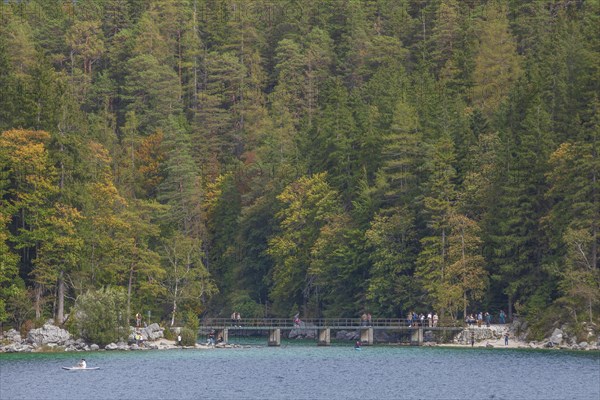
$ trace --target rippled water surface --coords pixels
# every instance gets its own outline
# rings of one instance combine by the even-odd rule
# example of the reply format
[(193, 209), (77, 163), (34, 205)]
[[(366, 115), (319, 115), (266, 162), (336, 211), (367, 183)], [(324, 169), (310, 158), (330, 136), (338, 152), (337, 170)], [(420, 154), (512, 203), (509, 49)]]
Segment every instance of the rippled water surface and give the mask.
[(365, 347), (359, 352), (348, 346), (318, 347), (314, 345), (284, 346), (279, 348), (257, 347), (226, 349), (85, 353), (88, 366), (98, 366), (100, 370), (71, 372), (60, 369), (76, 363), (83, 353), (19, 354), (0, 354), (0, 399), (76, 399), (80, 400), (103, 399), (422, 399), (600, 399), (600, 353), (495, 349), (390, 347), (386, 346)]

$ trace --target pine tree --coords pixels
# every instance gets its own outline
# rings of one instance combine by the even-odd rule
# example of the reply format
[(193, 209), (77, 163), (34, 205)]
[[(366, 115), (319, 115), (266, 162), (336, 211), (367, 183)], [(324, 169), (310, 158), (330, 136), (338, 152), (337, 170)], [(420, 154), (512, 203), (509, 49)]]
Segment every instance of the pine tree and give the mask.
[(180, 126), (181, 121), (172, 120), (173, 127), (166, 131), (163, 145), (166, 158), (161, 168), (164, 179), (158, 187), (159, 192), (157, 197), (160, 202), (169, 206), (169, 209), (165, 216), (167, 223), (172, 224), (175, 229), (185, 235), (195, 238), (202, 238), (205, 233), (202, 205), (203, 195), (199, 171), (192, 158), (191, 151), (190, 137)]
[(329, 185), (326, 180), (326, 174), (316, 174), (311, 177), (302, 177), (288, 186), (277, 198), (283, 204), (277, 215), (279, 222), (279, 229), (269, 241), (268, 253), (273, 259), (275, 264), (272, 273), (272, 278), (273, 283), (270, 295), (274, 303), (274, 307), (279, 315), (292, 315), (298, 311), (307, 314), (312, 311), (308, 309), (309, 303), (317, 293), (315, 282), (317, 275), (312, 269), (311, 253), (322, 232), (335, 218), (340, 212), (340, 206), (337, 198), (337, 194)]
[(506, 9), (496, 3), (490, 3), (485, 10), (485, 19), (481, 21), (479, 29), (480, 44), (475, 61), (473, 97), (473, 104), (481, 109), (485, 116), (491, 116), (506, 98), (511, 88), (516, 82), (521, 73), (520, 59), (516, 51), (516, 44), (510, 32)]
[(448, 271), (450, 263), (448, 252), (450, 228), (450, 219), (454, 212), (456, 200), (456, 191), (454, 181), (456, 174), (454, 167), (454, 145), (450, 137), (446, 134), (428, 148), (428, 155), (425, 167), (429, 173), (429, 177), (425, 183), (423, 203), (424, 209), (424, 215), (427, 220), (428, 234), (420, 239), (422, 249), (418, 256), (417, 263), (416, 275), (421, 281), (423, 286), (428, 293), (428, 297), (435, 308), (440, 310), (441, 315), (452, 306), (452, 295), (449, 284), (450, 278)]

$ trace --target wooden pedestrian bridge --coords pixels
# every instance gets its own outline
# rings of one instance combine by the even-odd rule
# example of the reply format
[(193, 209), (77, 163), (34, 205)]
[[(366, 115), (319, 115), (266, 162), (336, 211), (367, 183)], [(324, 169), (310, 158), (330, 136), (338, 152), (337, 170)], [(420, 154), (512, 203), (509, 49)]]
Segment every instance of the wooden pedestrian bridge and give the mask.
[(427, 320), (414, 322), (399, 318), (377, 318), (370, 321), (365, 321), (358, 318), (340, 318), (304, 319), (295, 323), (293, 319), (269, 318), (246, 318), (233, 321), (226, 318), (206, 318), (201, 321), (199, 335), (207, 335), (211, 332), (224, 343), (228, 343), (230, 334), (259, 334), (264, 333), (268, 334), (268, 346), (280, 346), (282, 332), (290, 332), (294, 330), (299, 333), (312, 331), (317, 339), (317, 345), (326, 346), (331, 345), (331, 331), (358, 331), (362, 345), (373, 345), (376, 331), (383, 331), (389, 333), (393, 332), (409, 336), (411, 345), (423, 345), (425, 336), (423, 332), (455, 334), (463, 330), (463, 326), (435, 326)]

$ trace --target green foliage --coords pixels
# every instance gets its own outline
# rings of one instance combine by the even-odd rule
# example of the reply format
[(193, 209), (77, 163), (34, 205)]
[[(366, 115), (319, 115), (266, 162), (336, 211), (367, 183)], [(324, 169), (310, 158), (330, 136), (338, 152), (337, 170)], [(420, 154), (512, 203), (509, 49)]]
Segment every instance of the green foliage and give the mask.
[(104, 345), (121, 340), (127, 333), (128, 325), (125, 319), (126, 305), (126, 292), (120, 288), (107, 287), (97, 290), (91, 290), (78, 297), (71, 316), (74, 320), (74, 324), (77, 334), (89, 342)]
[(194, 332), (198, 332), (200, 326), (200, 322), (198, 317), (194, 311), (190, 310), (185, 313), (185, 322), (184, 327), (189, 329)]
[(204, 1), (8, 1), (0, 26), (0, 319), (19, 326), (34, 318), (61, 317), (78, 298), (107, 285), (126, 289), (126, 311), (147, 304), (158, 320), (185, 321), (187, 314), (228, 315), (232, 306), (245, 315), (355, 316), (362, 308), (391, 318), (409, 310), (430, 309), (455, 315), (467, 307), (516, 310), (542, 320), (554, 303), (571, 310), (562, 317), (595, 322), (600, 314), (598, 258), (599, 128), (598, 78), (600, 71), (597, 2), (360, 0)]
[(197, 333), (198, 331), (187, 327), (183, 327), (180, 332), (181, 336), (181, 342), (183, 346), (193, 346), (196, 344), (197, 340)]
[(265, 314), (264, 306), (257, 303), (253, 300), (247, 292), (241, 291), (235, 291), (230, 295), (228, 300), (228, 304), (233, 312), (239, 312), (242, 318), (262, 318)]

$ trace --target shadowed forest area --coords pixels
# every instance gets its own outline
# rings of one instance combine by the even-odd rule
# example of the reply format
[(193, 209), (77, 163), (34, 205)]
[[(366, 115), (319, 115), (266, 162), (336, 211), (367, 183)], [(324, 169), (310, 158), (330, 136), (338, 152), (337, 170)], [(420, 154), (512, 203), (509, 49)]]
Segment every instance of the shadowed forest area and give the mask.
[(444, 319), (457, 319), (480, 310), (524, 317), (540, 335), (555, 322), (597, 322), (600, 309), (599, 247), (600, 199), (600, 7), (597, 1), (569, 0), (51, 0), (0, 0), (0, 319), (6, 326), (31, 327), (48, 318), (73, 320), (92, 304), (103, 304), (104, 317), (132, 322), (137, 312), (149, 320), (178, 325), (190, 315), (261, 317), (357, 317), (366, 310), (375, 317), (397, 317), (434, 310)]

